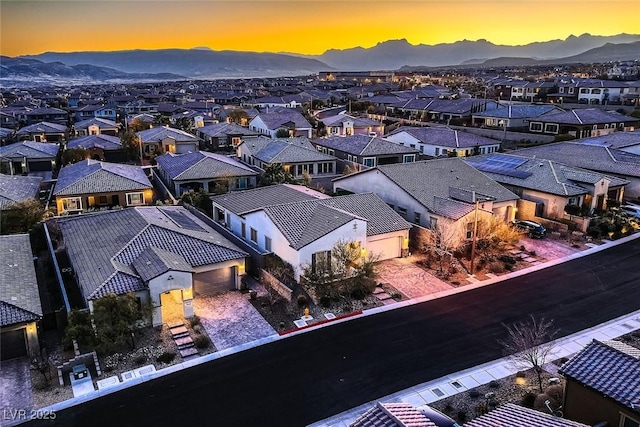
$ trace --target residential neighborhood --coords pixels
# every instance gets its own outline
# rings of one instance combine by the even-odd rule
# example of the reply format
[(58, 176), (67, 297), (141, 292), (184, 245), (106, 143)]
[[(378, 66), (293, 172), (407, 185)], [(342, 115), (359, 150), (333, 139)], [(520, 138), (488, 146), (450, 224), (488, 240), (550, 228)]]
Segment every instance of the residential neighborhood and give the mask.
[[(65, 425), (75, 411), (113, 402), (157, 384), (158, 406), (176, 390), (185, 395), (229, 392), (251, 382), (259, 395), (245, 396), (248, 421), (266, 405), (249, 402), (274, 393), (286, 401), (292, 396), (280, 388), (321, 390), (295, 408), (285, 405), (293, 425), (331, 426), (628, 427), (640, 426), (640, 300), (637, 262), (640, 249), (640, 74), (627, 62), (506, 67), (454, 66), (446, 69), (334, 70), (284, 77), (145, 80), (96, 84), (2, 87), (0, 99), (0, 308), (2, 407), (51, 412)], [(507, 345), (510, 337), (531, 338), (515, 350)], [(533, 349), (543, 350), (516, 367), (517, 358)], [(4, 412), (1, 426), (25, 422)], [(309, 369), (304, 360), (324, 361)], [(288, 369), (302, 365), (299, 378)]]

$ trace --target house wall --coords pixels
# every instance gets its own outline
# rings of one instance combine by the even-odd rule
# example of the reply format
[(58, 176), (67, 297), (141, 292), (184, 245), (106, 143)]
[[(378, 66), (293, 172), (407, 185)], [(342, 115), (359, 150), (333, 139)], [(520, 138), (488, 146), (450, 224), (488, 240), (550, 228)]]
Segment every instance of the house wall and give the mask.
[[(97, 193), (89, 195), (70, 195), (56, 196), (56, 206), (59, 214), (65, 211), (63, 205), (63, 199), (77, 197), (81, 197), (82, 211), (93, 207), (98, 208), (102, 207), (113, 206), (113, 196), (118, 196), (118, 206), (127, 207), (127, 199), (126, 194), (135, 193), (143, 192), (144, 201), (143, 205), (152, 203), (153, 197), (153, 189), (141, 189), (139, 190), (132, 190), (120, 192)], [(99, 196), (107, 196), (107, 204), (99, 204)], [(74, 213), (79, 211), (70, 211)]]
[[(536, 203), (543, 203), (544, 205), (542, 216), (549, 218), (564, 218), (564, 209), (568, 202), (568, 198), (565, 196), (560, 196), (533, 190), (524, 189), (523, 191), (522, 198)], [(534, 217), (535, 215), (535, 205), (534, 207)], [(582, 196), (583, 200), (584, 196)]]
[[(456, 148), (426, 143), (422, 142), (405, 132), (400, 132), (400, 133), (384, 138), (392, 142), (412, 148), (417, 148), (420, 152), (422, 154), (435, 157), (441, 156), (445, 156), (449, 150), (455, 150), (458, 157), (463, 157), (472, 155), (475, 149), (474, 147), (464, 147)], [(496, 142), (495, 144), (479, 145), (480, 154), (486, 154), (496, 152), (500, 147), (500, 143)]]
[(605, 420), (612, 427), (617, 427), (620, 425), (621, 413), (627, 415), (631, 418), (636, 420), (640, 419), (640, 415), (636, 412), (635, 414), (629, 409), (611, 399), (592, 389), (579, 383), (571, 378), (567, 378), (565, 389), (565, 396), (563, 405), (564, 417), (568, 419), (590, 425), (594, 425)]
[(152, 317), (153, 319), (153, 326), (157, 326), (162, 324), (161, 300), (160, 296), (164, 293), (173, 290), (182, 290), (184, 317), (193, 317), (193, 304), (192, 306), (193, 292), (192, 288), (193, 278), (192, 273), (176, 271), (169, 271), (149, 281), (149, 294), (151, 302), (154, 308)]

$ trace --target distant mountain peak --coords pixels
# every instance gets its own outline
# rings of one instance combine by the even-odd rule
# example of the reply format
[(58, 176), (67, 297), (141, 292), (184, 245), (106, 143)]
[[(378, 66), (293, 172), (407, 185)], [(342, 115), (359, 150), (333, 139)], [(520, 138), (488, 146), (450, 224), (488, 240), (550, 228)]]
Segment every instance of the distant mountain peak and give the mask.
[(210, 47), (206, 46), (196, 46), (198, 47), (193, 47), (192, 50), (199, 50), (208, 51), (212, 51), (212, 49)]

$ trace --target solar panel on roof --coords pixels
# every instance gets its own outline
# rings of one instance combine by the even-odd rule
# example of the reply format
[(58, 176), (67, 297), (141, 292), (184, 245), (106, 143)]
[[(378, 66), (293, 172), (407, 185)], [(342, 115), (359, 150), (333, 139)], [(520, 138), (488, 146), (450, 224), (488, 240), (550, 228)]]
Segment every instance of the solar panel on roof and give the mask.
[(516, 168), (525, 163), (526, 163), (527, 159), (523, 158), (506, 156), (498, 154), (494, 154), (484, 159), (485, 160), (480, 164), (486, 164), (504, 167), (512, 168)]
[(478, 170), (484, 172), (494, 173), (502, 175), (507, 176), (523, 179), (527, 178), (532, 175), (532, 173), (515, 169), (510, 167), (506, 167), (498, 165), (487, 164), (485, 163), (478, 164), (474, 164), (474, 167)]
[(182, 212), (171, 210), (162, 210), (162, 212), (182, 228), (194, 231), (205, 231), (204, 229)]

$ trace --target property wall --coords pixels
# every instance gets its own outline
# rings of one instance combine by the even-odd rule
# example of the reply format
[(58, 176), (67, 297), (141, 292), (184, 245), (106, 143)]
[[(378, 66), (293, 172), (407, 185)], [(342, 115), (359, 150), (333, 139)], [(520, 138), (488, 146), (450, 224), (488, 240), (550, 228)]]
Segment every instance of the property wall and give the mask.
[[(554, 195), (533, 190), (524, 189), (523, 192), (522, 198), (531, 201), (544, 204), (543, 215), (549, 218), (564, 218), (564, 209), (567, 203), (567, 197), (565, 196)], [(535, 213), (535, 205), (534, 207), (534, 215)]]
[(569, 419), (589, 425), (594, 425), (605, 420), (612, 427), (619, 426), (621, 416), (620, 413), (625, 414), (634, 419), (640, 418), (637, 413), (633, 414), (629, 409), (596, 391), (573, 380), (568, 377), (565, 387), (565, 397), (563, 405), (563, 409), (565, 418)]

